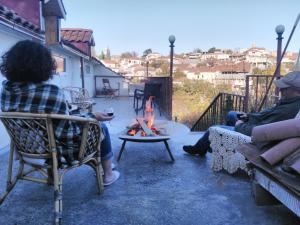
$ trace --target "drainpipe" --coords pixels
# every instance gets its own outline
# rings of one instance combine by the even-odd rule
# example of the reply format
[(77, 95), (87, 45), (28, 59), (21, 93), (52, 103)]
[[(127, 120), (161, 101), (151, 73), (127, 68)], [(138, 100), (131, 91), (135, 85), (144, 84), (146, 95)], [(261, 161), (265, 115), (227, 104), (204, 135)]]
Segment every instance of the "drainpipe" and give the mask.
[(82, 83), (82, 88), (85, 88), (84, 77), (84, 72), (83, 63), (83, 59), (81, 56), (80, 61), (80, 69), (81, 71), (80, 75)]

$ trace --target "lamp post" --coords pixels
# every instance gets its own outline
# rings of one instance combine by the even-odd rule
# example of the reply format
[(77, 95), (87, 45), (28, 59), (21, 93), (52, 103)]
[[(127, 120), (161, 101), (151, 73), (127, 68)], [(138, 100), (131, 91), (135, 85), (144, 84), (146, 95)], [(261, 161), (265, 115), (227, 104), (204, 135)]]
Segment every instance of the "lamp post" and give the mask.
[(173, 63), (174, 47), (174, 43), (176, 39), (174, 35), (170, 35), (169, 37), (170, 47), (170, 77), (174, 76), (173, 75)]
[(149, 61), (147, 59), (146, 64), (146, 76), (148, 79), (149, 73)]
[(174, 35), (170, 35), (169, 37), (170, 47), (170, 68), (169, 87), (170, 92), (169, 95), (169, 116), (172, 121), (172, 102), (173, 86), (173, 63), (174, 47), (174, 43), (176, 39)]
[[(282, 47), (282, 38), (283, 40), (282, 34), (284, 33), (285, 29), (286, 28), (282, 25), (277, 25), (279, 26), (276, 26), (275, 30), (277, 34), (277, 55), (276, 68), (277, 68), (275, 76), (276, 76), (276, 79), (280, 79), (281, 74), (280, 73), (281, 69), (281, 65), (280, 59), (281, 61)], [(276, 88), (275, 93), (276, 96), (280, 95), (279, 94), (279, 90), (280, 89)]]

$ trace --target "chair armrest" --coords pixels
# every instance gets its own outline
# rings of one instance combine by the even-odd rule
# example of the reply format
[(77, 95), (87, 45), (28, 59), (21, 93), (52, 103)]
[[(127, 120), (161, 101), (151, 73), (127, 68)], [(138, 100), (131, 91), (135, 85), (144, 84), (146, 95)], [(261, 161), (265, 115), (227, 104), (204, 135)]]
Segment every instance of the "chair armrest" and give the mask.
[(144, 95), (144, 90), (139, 89), (135, 89), (134, 93), (134, 97), (139, 96), (140, 97)]

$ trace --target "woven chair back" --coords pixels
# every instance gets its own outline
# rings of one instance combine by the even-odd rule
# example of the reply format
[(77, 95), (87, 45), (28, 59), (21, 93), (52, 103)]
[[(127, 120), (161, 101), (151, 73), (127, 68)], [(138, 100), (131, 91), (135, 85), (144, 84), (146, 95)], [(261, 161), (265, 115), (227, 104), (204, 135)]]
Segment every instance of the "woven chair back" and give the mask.
[(56, 139), (54, 133), (54, 128), (53, 124), (59, 120), (66, 120), (66, 122), (78, 123), (82, 129), (81, 143), (78, 143), (78, 157), (79, 162), (85, 158), (95, 154), (99, 148), (100, 144), (100, 130), (99, 123), (91, 119), (84, 118), (64, 115), (46, 114), (19, 113), (17, 112), (0, 112), (0, 118), (6, 128), (7, 131), (18, 152), (22, 155), (35, 158), (50, 158), (53, 151), (57, 151), (56, 147), (60, 144)]
[(69, 97), (71, 98), (71, 103), (80, 103), (85, 101), (90, 100), (90, 97), (87, 89), (83, 88), (75, 87), (67, 87), (63, 88), (63, 90), (69, 93)]
[(24, 113), (20, 114), (16, 113), (1, 113), (0, 117), (8, 133), (16, 148), (20, 153), (31, 154), (45, 155), (50, 155), (51, 151), (50, 142), (49, 131), (48, 133), (47, 117), (44, 115), (38, 116), (32, 117), (33, 114), (24, 115)]

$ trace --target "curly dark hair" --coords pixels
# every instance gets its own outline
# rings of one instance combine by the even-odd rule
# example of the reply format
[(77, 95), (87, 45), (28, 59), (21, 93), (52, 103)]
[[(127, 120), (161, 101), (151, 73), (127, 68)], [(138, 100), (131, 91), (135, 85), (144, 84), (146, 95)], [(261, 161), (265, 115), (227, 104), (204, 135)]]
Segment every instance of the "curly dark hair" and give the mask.
[(15, 82), (30, 82), (37, 83), (48, 80), (52, 77), (55, 72), (56, 66), (55, 62), (52, 57), (50, 51), (46, 47), (39, 43), (32, 41), (28, 40), (24, 40), (17, 43), (7, 52), (2, 56), (2, 62), (0, 65), (0, 70), (3, 75), (10, 81)]

